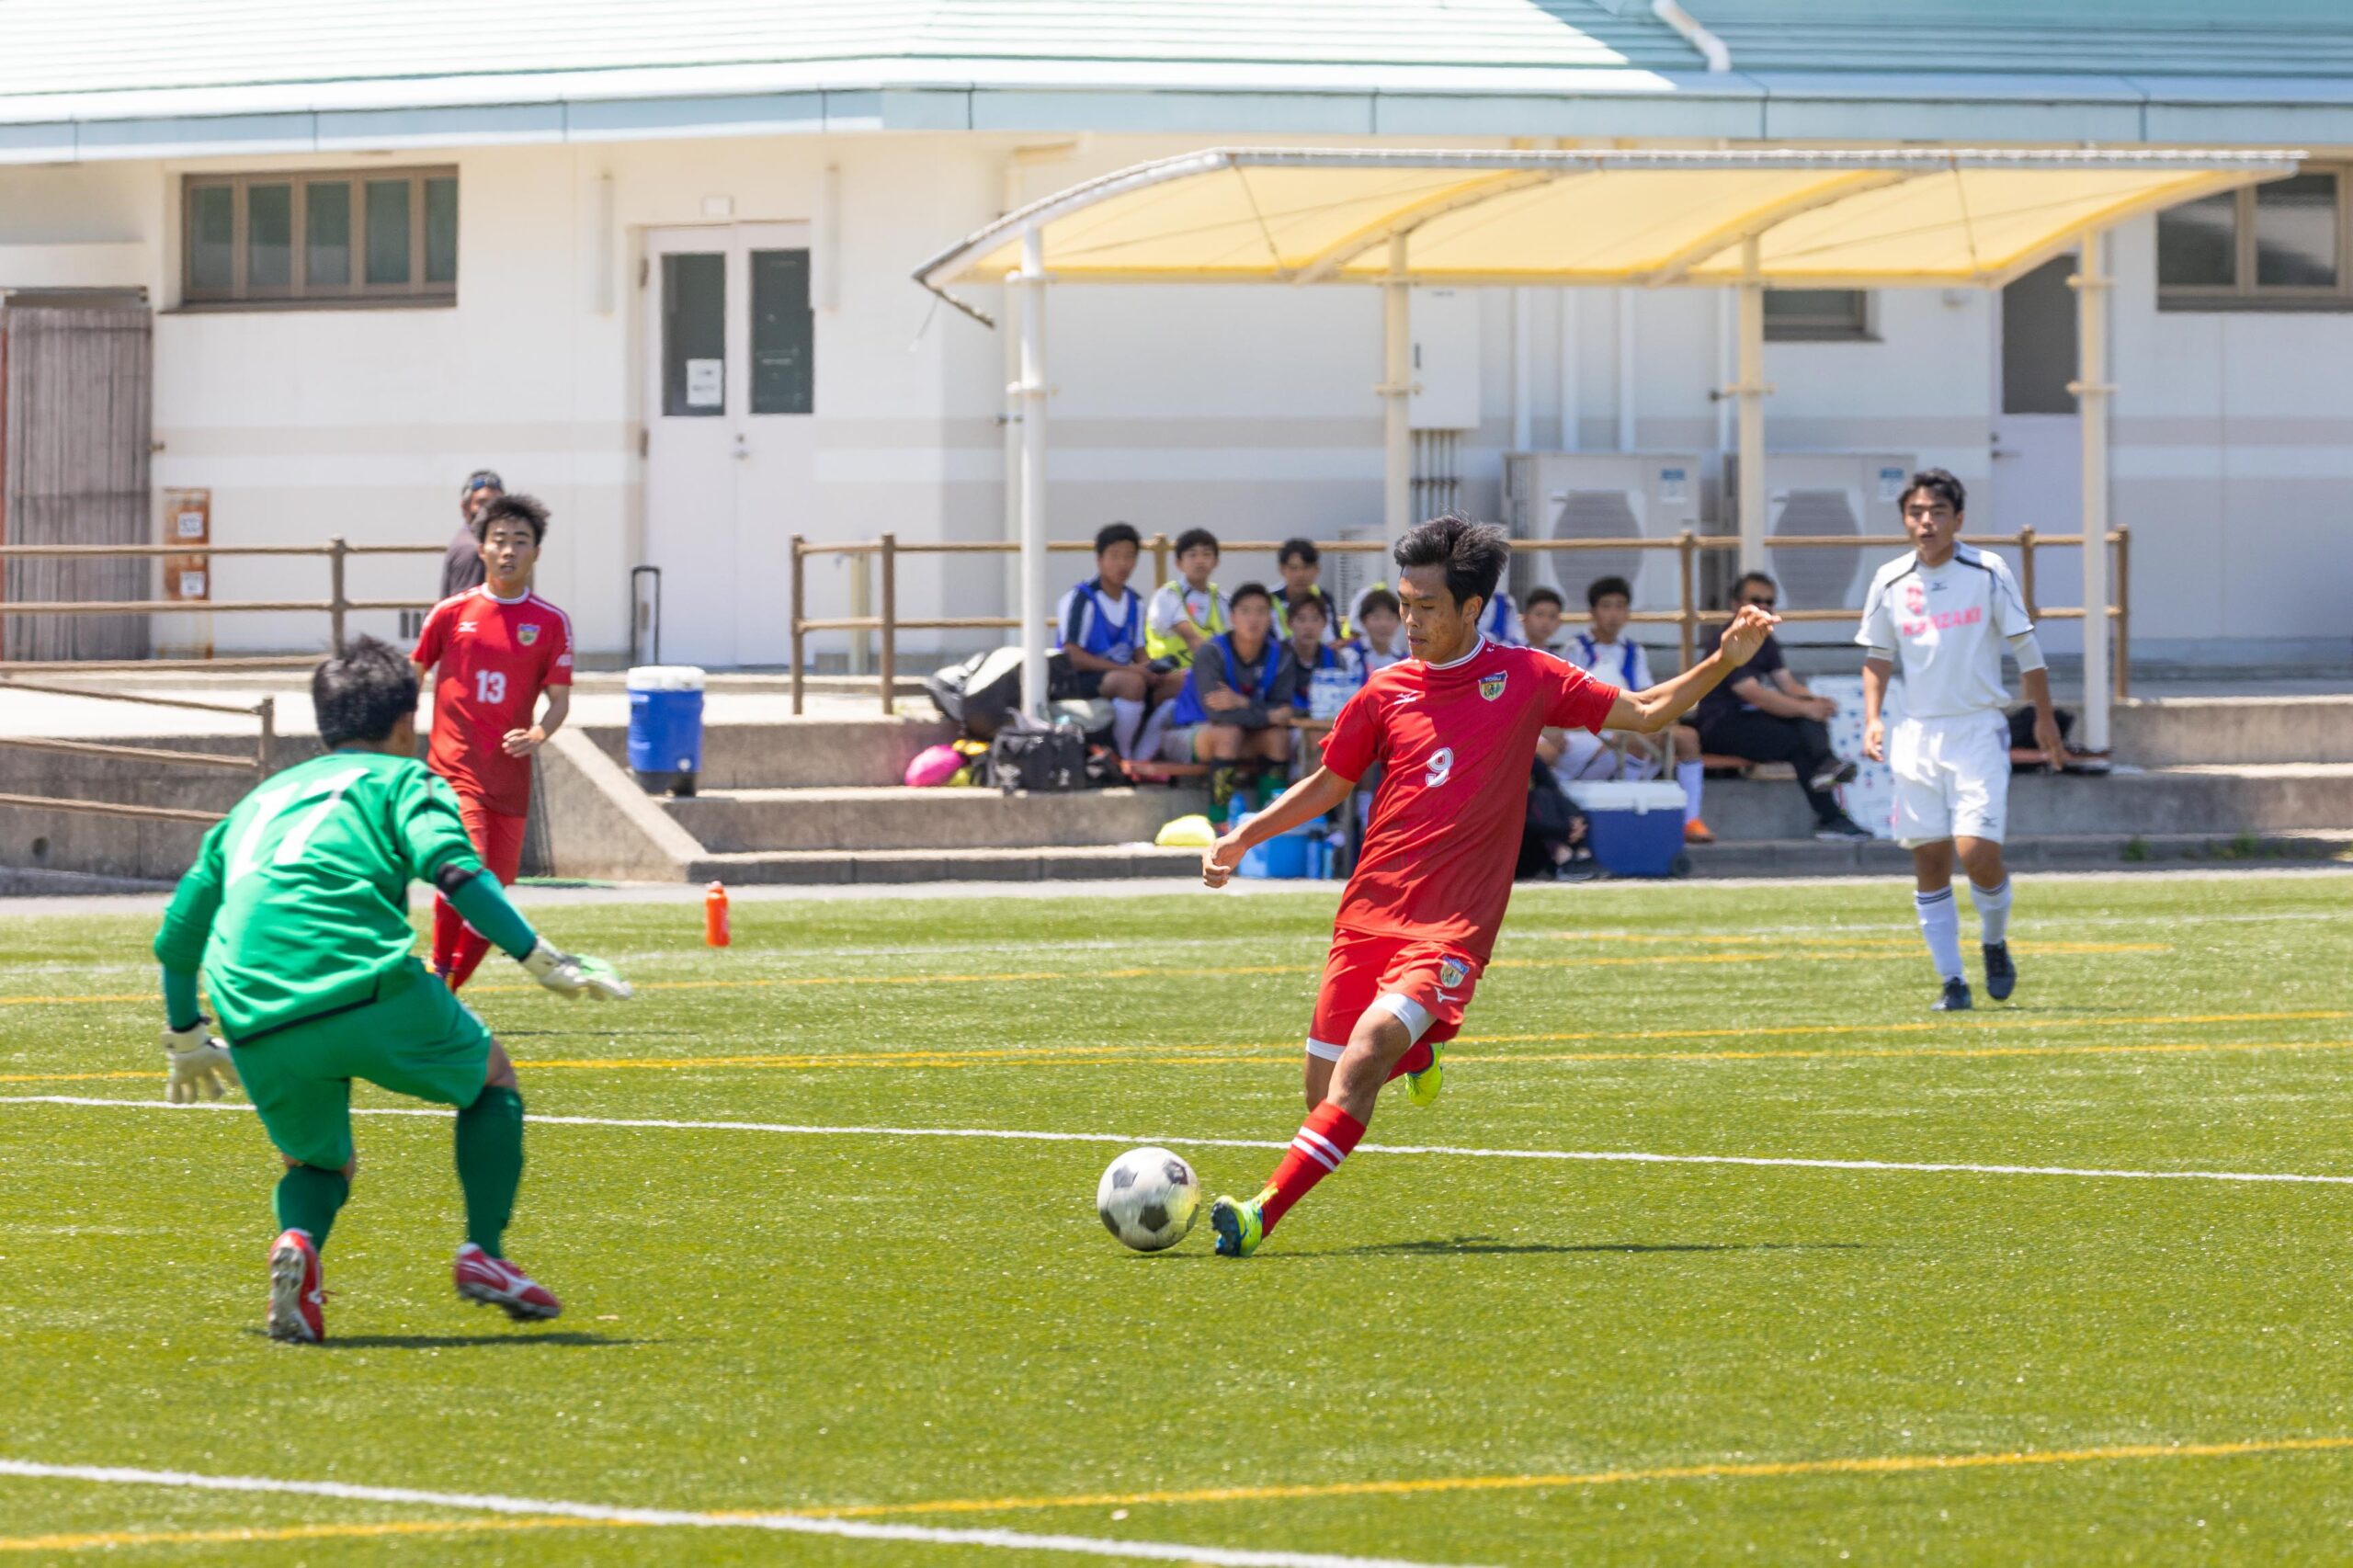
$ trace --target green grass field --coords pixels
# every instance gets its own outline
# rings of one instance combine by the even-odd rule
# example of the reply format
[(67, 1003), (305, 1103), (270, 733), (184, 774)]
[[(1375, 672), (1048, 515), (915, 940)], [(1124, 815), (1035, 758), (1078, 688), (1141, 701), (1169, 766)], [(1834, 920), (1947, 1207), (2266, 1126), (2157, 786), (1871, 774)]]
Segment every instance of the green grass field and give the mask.
[[(1328, 894), (738, 903), (733, 950), (702, 949), (699, 909), (679, 903), (540, 907), (535, 916), (559, 943), (614, 958), (643, 988), (626, 1007), (566, 1006), (494, 958), (473, 999), (520, 1063), (535, 1128), (512, 1252), (566, 1301), (561, 1323), (533, 1331), (460, 1303), (447, 1282), (460, 1212), (443, 1119), (366, 1117), (359, 1182), (327, 1252), (330, 1345), (280, 1347), (259, 1334), (274, 1160), (250, 1114), (163, 1108), (147, 917), (0, 919), (0, 1462), (1, 1560), (298, 1563), (1051, 1563), (1152, 1542), (1176, 1562), (1278, 1562), (1286, 1552), (1427, 1563), (2323, 1561), (2353, 1555), (2353, 935), (2342, 875), (2021, 881), (2014, 939), (2025, 978), (2014, 1004), (1940, 1020), (1902, 884), (1552, 888), (1521, 894), (1433, 1109), (1386, 1100), (1370, 1143), (1245, 1263), (1213, 1258), (1207, 1220), (1172, 1254), (1124, 1253), (1092, 1211), (1096, 1176), (1124, 1142), (1166, 1140), (1196, 1161), (1209, 1191), (1252, 1192), (1299, 1121), (1299, 1044), (1329, 924)], [(37, 1467), (97, 1466), (523, 1499), (514, 1507), (58, 1477)], [(2002, 1172), (1482, 1157), (1504, 1150), (2031, 1167)], [(731, 1512), (919, 1531), (824, 1537), (707, 1519)], [(2294, 1173), (2325, 1182), (2145, 1179), (2099, 1172)], [(544, 1504), (679, 1511), (676, 1520), (569, 1517)], [(1084, 1142), (906, 1135), (942, 1128), (1074, 1133)]]

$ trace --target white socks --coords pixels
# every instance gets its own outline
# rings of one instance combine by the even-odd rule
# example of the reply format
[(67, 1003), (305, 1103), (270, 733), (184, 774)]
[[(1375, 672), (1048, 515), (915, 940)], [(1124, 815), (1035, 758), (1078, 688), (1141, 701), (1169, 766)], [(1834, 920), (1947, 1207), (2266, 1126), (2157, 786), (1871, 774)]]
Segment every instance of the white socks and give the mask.
[(1994, 889), (1982, 888), (1972, 882), (1970, 886), (1973, 903), (1981, 922), (1981, 941), (1989, 945), (2006, 941), (2006, 925), (2012, 901), (2011, 884), (2006, 877)]
[(1114, 699), (1110, 700), (1114, 717), (1113, 728), (1114, 746), (1121, 757), (1129, 757), (1134, 755), (1133, 749), (1144, 715), (1144, 703), (1140, 699)]
[[(1157, 758), (1162, 735), (1176, 707), (1176, 700), (1170, 699), (1157, 704), (1144, 722), (1142, 734), (1137, 743), (1141, 749), (1137, 751), (1123, 751), (1122, 755), (1133, 757)], [(1119, 704), (1115, 703), (1115, 716)], [(1115, 738), (1117, 733), (1115, 718)]]
[(1950, 887), (1933, 892), (1915, 892), (1915, 904), (1922, 933), (1940, 978), (1949, 981), (1964, 977), (1960, 945), (1957, 903)]
[(1701, 794), (1704, 778), (1704, 764), (1698, 760), (1676, 764), (1677, 779), (1684, 793), (1686, 802), (1685, 824), (1699, 819), (1701, 812)]

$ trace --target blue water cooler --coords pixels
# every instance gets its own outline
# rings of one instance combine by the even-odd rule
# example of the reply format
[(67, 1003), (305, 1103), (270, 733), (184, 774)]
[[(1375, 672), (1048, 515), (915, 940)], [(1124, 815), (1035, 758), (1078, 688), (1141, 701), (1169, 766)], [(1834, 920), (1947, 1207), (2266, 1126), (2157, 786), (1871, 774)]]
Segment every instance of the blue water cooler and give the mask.
[(670, 792), (682, 797), (693, 796), (702, 757), (705, 672), (699, 667), (653, 665), (631, 668), (625, 678), (629, 699), (628, 762), (641, 787), (650, 793)]

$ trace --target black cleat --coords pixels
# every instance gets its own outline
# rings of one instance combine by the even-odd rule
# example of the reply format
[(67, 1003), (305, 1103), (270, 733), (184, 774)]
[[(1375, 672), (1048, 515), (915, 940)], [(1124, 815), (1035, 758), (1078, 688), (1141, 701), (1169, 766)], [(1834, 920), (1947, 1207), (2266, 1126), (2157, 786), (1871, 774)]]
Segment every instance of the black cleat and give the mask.
[(2008, 953), (2006, 941), (1982, 944), (1986, 986), (1989, 995), (1995, 1001), (2006, 1000), (2013, 993), (2017, 981), (2017, 969)]
[(1808, 789), (1817, 792), (1824, 792), (1838, 786), (1852, 782), (1859, 775), (1859, 765), (1851, 760), (1835, 759), (1813, 776), (1808, 781)]
[(1964, 979), (1951, 979), (1945, 981), (1941, 996), (1932, 1005), (1932, 1011), (1957, 1011), (1972, 1010), (1973, 1005), (1971, 990)]

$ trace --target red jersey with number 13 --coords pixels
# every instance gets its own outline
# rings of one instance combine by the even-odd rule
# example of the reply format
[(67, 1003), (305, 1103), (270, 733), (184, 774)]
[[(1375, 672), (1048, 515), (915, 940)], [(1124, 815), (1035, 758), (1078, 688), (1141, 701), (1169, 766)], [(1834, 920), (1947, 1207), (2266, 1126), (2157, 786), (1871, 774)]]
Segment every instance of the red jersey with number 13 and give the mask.
[(1442, 667), (1410, 659), (1375, 673), (1340, 712), (1324, 744), (1324, 766), (1344, 778), (1360, 779), (1376, 762), (1386, 768), (1374, 798), (1362, 851), (1335, 921), (1338, 929), (1461, 946), (1484, 964), (1506, 909), (1522, 835), (1536, 743), (1546, 727), (1600, 728), (1620, 692), (1548, 653), (1483, 641), (1471, 655)]
[(520, 816), (528, 813), (531, 777), (530, 758), (506, 756), (502, 742), (508, 731), (530, 728), (543, 689), (573, 681), (573, 653), (568, 618), (558, 608), (530, 591), (514, 601), (498, 600), (484, 585), (443, 601), (428, 614), (412, 657), (418, 665), (438, 668), (428, 766), (459, 790), (498, 814)]

